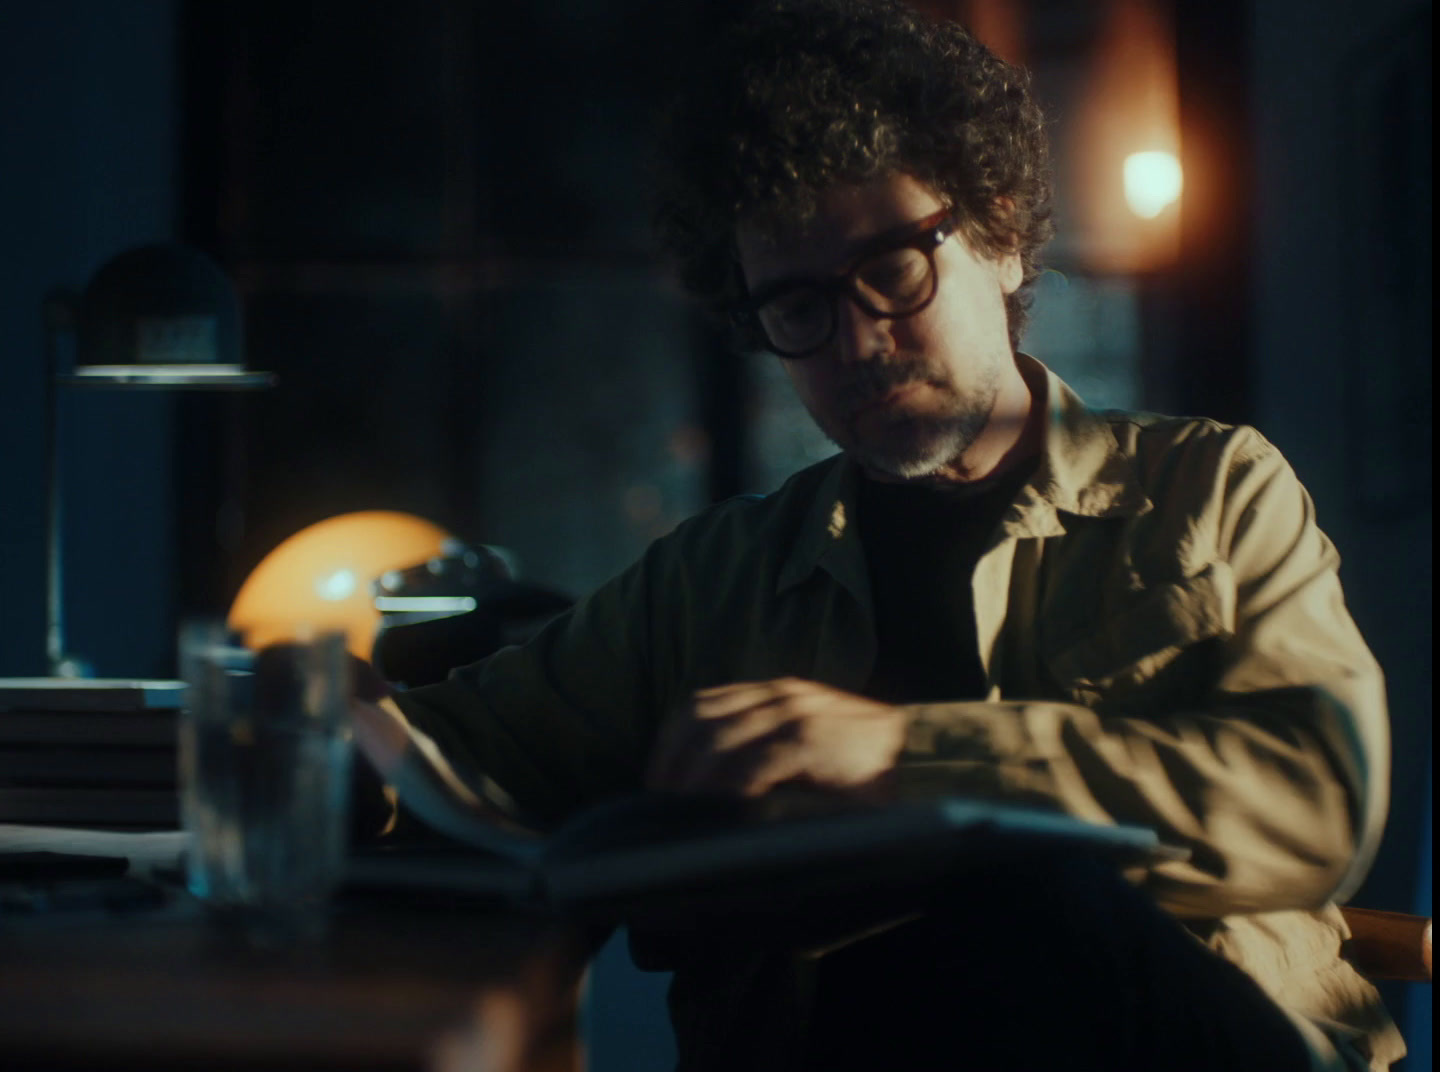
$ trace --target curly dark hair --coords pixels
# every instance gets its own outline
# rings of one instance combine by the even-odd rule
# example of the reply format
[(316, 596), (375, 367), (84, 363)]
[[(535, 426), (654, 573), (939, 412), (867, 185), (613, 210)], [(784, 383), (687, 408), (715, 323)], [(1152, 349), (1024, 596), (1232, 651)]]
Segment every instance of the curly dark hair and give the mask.
[(655, 228), (662, 251), (676, 262), (683, 286), (718, 310), (743, 295), (734, 234), (741, 221), (773, 235), (803, 225), (816, 211), (819, 196), (828, 189), (904, 172), (927, 184), (959, 218), (959, 229), (974, 249), (992, 257), (1015, 249), (1022, 256), (1023, 284), (1006, 302), (1012, 346), (1018, 345), (1030, 304), (1029, 284), (1039, 273), (1038, 252), (1053, 233), (1048, 145), (1042, 113), (1030, 94), (1028, 73), (1001, 60), (956, 23), (932, 19), (895, 0), (762, 0), (731, 24), (693, 73), (687, 90), (662, 116), (658, 144)]

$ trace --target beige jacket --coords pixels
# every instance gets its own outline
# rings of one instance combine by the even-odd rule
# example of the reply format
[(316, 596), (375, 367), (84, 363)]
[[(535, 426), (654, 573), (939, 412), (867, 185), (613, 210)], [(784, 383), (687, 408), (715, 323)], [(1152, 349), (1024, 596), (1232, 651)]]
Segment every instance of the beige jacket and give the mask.
[[(1357, 888), (1378, 846), (1388, 800), (1388, 727), (1381, 673), (1344, 606), (1334, 548), (1316, 526), (1311, 501), (1280, 454), (1255, 431), (1207, 421), (1092, 411), (1058, 378), (1022, 354), (1021, 368), (1050, 415), (1041, 463), (996, 530), (972, 578), (977, 634), (990, 692), (985, 701), (916, 705), (898, 776), (900, 792), (962, 794), (1040, 801), (1083, 819), (1143, 824), (1191, 852), (1189, 862), (1160, 865), (1137, 879), (1214, 950), (1243, 966), (1296, 1020), (1316, 1051), (1316, 1067), (1385, 1069), (1404, 1049), (1374, 990), (1338, 956), (1346, 928), (1334, 904)], [(698, 687), (791, 674), (860, 692), (869, 678), (876, 647), (866, 562), (853, 519), (859, 478), (854, 464), (839, 456), (802, 471), (772, 496), (731, 500), (690, 519), (529, 644), (455, 672), (446, 683), (405, 693), (399, 704), (466, 771), (490, 776), (536, 817), (552, 821), (591, 801), (637, 788), (658, 720)]]

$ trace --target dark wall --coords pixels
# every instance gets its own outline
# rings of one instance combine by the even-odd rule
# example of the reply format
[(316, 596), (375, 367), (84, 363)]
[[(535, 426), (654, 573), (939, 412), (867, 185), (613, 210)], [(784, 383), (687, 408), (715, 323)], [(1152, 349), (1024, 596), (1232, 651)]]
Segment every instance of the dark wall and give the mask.
[[(1430, 4), (1413, 0), (1313, 4), (1297, 0), (1271, 0), (1251, 10), (1254, 119), (1258, 188), (1249, 223), (1255, 234), (1253, 377), (1257, 424), (1287, 455), (1314, 497), (1319, 522), (1337, 544), (1349, 607), (1386, 672), (1395, 745), (1391, 817), (1382, 852), (1356, 903), (1430, 913), (1429, 867), (1432, 727), (1431, 342)], [(1396, 987), (1386, 994), (1415, 1050), (1412, 1067), (1429, 1067), (1430, 994)]]
[[(190, 473), (192, 511), (185, 588), (223, 606), (263, 554), (300, 527), (344, 511), (383, 508), (419, 513), (468, 540), (509, 546), (534, 578), (579, 593), (622, 568), (657, 534), (706, 501), (708, 450), (701, 409), (694, 318), (669, 285), (650, 249), (644, 153), (652, 111), (663, 101), (678, 50), (703, 18), (703, 6), (655, 2), (472, 4), (241, 3), (216, 1), (183, 6), (195, 97), (189, 101), (186, 230), (233, 272), (246, 303), (251, 362), (279, 374), (278, 388), (240, 403), (225, 456), (244, 458), (242, 467)], [(214, 421), (193, 417), (184, 432), (198, 458), (213, 457)]]
[[(0, 190), (6, 226), (0, 252), (0, 396), (0, 675), (43, 675), (45, 544), (41, 300), (53, 287), (80, 288), (98, 265), (128, 246), (174, 235), (176, 153), (175, 4), (167, 0), (59, 0), (0, 5)], [(100, 675), (164, 676), (173, 671), (173, 569), (171, 480), (171, 399), (157, 395), (71, 392), (61, 399), (61, 452), (67, 518), (65, 533), (70, 651), (89, 660)]]

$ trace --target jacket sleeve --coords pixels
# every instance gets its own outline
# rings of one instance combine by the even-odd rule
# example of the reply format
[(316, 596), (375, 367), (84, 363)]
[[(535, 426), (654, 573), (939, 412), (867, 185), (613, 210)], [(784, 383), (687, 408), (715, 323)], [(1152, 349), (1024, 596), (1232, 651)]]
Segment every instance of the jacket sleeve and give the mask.
[(552, 827), (581, 806), (638, 789), (654, 726), (656, 706), (651, 663), (664, 636), (652, 643), (650, 599), (659, 552), (654, 546), (646, 556), (548, 624), (526, 644), (503, 648), (485, 660), (452, 670), (446, 681), (402, 692), (393, 698), (411, 724), (432, 738), (463, 780), (493, 782), (515, 804), (515, 817), (539, 828)]
[(1242, 430), (1218, 471), (1202, 524), (1213, 536), (1217, 553), (1210, 580), (1224, 591), (1219, 659), (1212, 689), (1145, 710), (1108, 702), (1103, 687), (1089, 705), (1045, 701), (916, 705), (896, 778), (901, 793), (947, 790), (1044, 803), (1081, 818), (1152, 826), (1164, 841), (1190, 849), (1190, 861), (1157, 865), (1143, 880), (1162, 906), (1178, 915), (1196, 917), (1313, 906), (1349, 895), (1362, 879), (1380, 839), (1388, 798), (1388, 729), (1381, 673), (1344, 606), (1334, 548), (1316, 526), (1311, 500), (1279, 453), (1252, 430)]

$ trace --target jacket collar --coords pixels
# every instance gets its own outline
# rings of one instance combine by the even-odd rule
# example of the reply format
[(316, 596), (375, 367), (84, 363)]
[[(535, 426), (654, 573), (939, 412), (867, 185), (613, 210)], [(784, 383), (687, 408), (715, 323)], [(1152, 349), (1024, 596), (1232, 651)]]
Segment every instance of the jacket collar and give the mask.
[[(1066, 531), (1059, 514), (1096, 518), (1134, 517), (1153, 507), (1141, 487), (1132, 459), (1122, 451), (1107, 420), (1087, 405), (1068, 385), (1034, 358), (1020, 352), (1016, 362), (1035, 396), (1043, 399), (1048, 415), (1040, 463), (1001, 522), (1001, 534), (1009, 539), (1061, 535)], [(806, 579), (816, 568), (823, 568), (854, 593), (868, 591), (868, 573), (856, 526), (861, 469), (849, 456), (841, 455), (820, 464), (827, 466), (778, 579), (777, 590), (782, 592)]]

